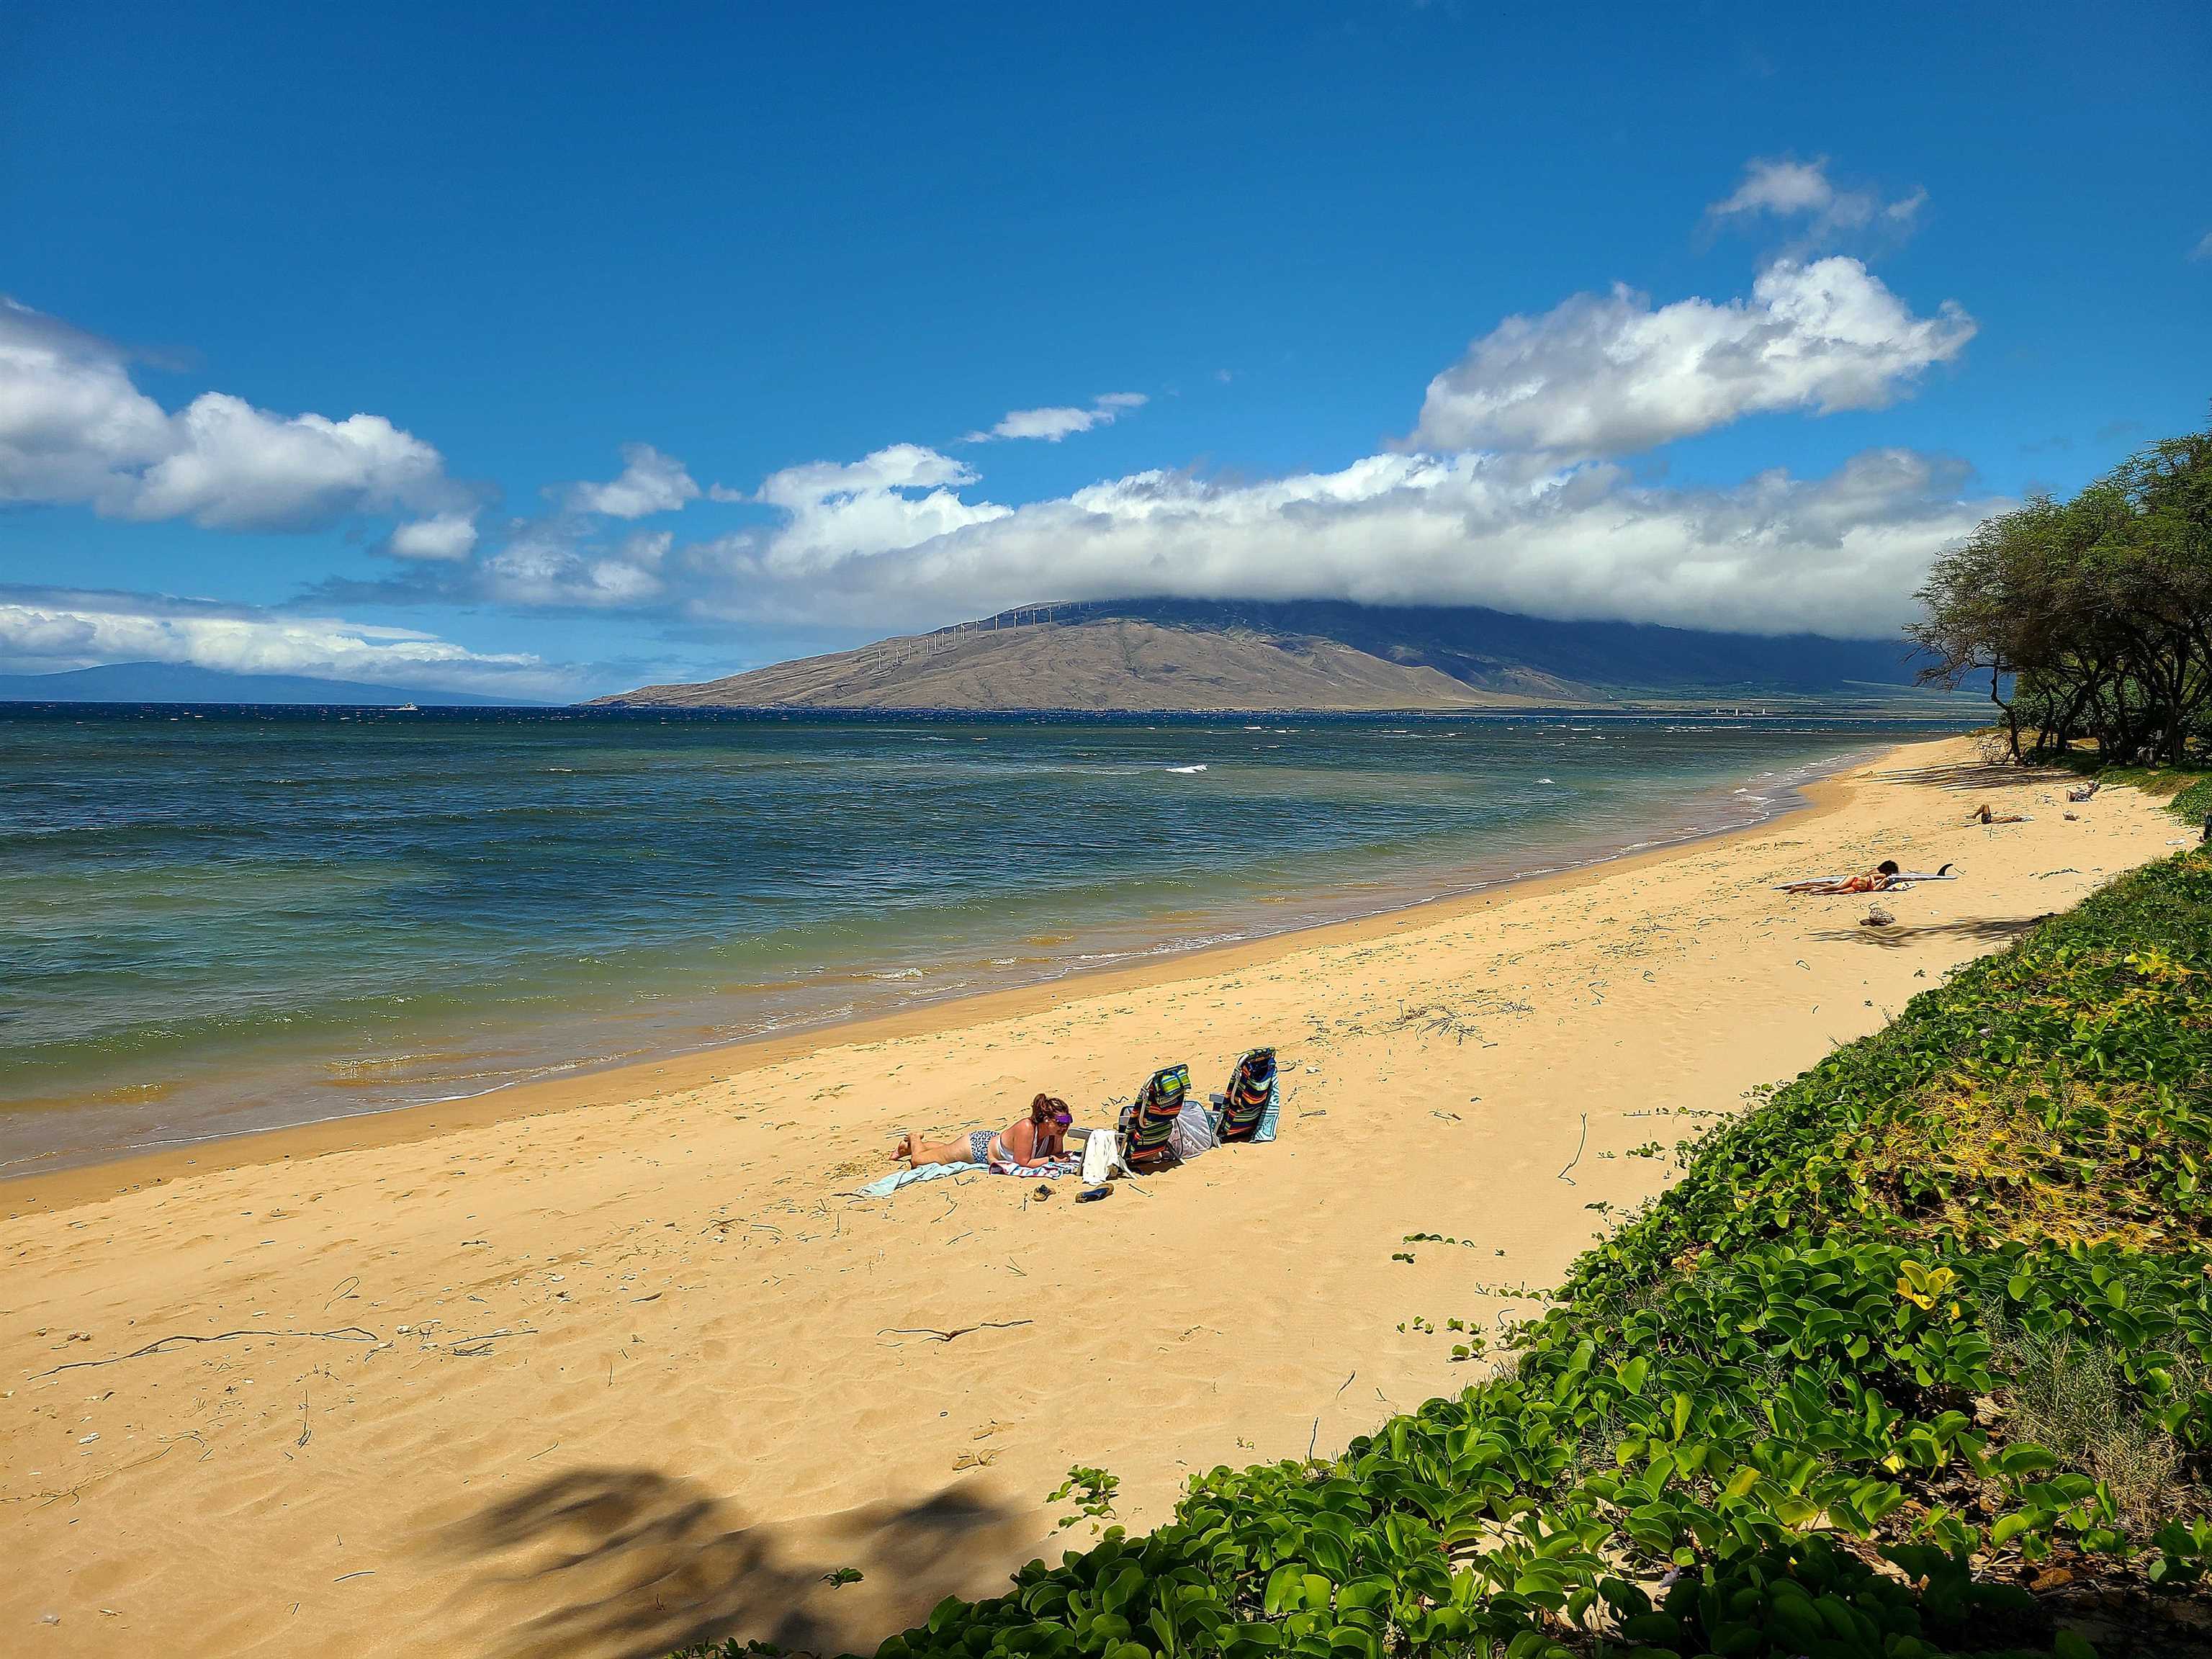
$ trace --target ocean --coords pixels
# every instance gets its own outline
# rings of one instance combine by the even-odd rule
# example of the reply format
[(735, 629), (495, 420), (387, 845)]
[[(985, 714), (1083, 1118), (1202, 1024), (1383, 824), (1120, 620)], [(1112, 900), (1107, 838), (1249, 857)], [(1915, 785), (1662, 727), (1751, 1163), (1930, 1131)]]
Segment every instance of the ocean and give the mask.
[(216, 1136), (479, 1094), (523, 1081), (804, 1028), (1355, 916), (1757, 821), (1785, 808), (1798, 781), (1929, 726), (1858, 720), (1528, 716), (1424, 720), (856, 720), (611, 711), (0, 708), (0, 1174), (16, 1175)]

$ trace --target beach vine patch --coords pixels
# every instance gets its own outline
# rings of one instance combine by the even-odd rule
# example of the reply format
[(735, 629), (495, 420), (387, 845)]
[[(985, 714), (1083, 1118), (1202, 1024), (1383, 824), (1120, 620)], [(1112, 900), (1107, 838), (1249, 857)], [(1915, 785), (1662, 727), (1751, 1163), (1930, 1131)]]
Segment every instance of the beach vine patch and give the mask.
[[(2212, 852), (2194, 850), (2134, 873), (1914, 1000), (1888, 1029), (1837, 1052), (1693, 1149), (1682, 1180), (1583, 1254), (1547, 1311), (1512, 1328), (1502, 1373), (1388, 1422), (1336, 1457), (1216, 1469), (1194, 1479), (1168, 1525), (1023, 1568), (1007, 1594), (975, 1604), (950, 1599), (880, 1656), (1267, 1659), (1271, 1656), (1809, 1656), (1813, 1659), (1924, 1659), (1942, 1653), (2176, 1651), (2212, 1567), (2212, 1217), (2201, 1178), (2212, 1149)], [(1075, 1470), (1059, 1498), (1111, 1494), (1103, 1471)]]

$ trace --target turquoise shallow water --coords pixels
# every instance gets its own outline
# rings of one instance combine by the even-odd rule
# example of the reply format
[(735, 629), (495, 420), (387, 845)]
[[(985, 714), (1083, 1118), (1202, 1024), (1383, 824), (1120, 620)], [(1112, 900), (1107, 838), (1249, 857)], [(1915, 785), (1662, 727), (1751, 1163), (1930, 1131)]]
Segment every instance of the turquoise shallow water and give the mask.
[(545, 711), (43, 712), (0, 708), (0, 1170), (17, 1173), (155, 1145), (458, 1096), (642, 1054), (725, 1042), (1363, 913), (1759, 818), (1786, 805), (1792, 781), (1919, 727), (1854, 722), (1528, 718), (1422, 722), (1092, 724), (774, 721)]

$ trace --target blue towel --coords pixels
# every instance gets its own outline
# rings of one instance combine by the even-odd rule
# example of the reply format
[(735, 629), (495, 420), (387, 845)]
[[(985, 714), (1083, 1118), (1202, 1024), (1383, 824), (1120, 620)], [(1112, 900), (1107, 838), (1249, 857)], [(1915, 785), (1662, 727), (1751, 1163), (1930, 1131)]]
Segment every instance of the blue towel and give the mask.
[(985, 1170), (985, 1165), (969, 1162), (922, 1165), (897, 1170), (871, 1182), (857, 1190), (856, 1195), (872, 1198), (887, 1196), (905, 1185), (962, 1174)]

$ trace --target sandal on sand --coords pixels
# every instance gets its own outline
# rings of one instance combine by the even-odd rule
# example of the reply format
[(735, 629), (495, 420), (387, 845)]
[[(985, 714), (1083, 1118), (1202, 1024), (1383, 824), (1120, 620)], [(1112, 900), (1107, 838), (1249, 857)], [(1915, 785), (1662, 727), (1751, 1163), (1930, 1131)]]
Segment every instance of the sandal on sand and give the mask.
[(1076, 1202), (1093, 1201), (1104, 1199), (1110, 1195), (1110, 1188), (1103, 1185), (1084, 1190), (1078, 1194)]
[(1048, 1199), (1054, 1195), (1054, 1189), (1049, 1182), (1040, 1182), (1038, 1186), (1033, 1189), (1032, 1196), (1040, 1200)]

